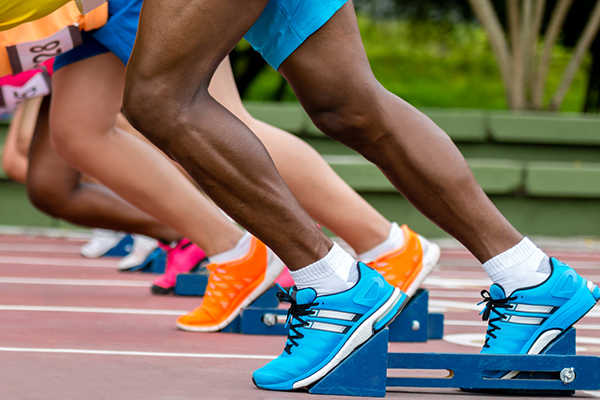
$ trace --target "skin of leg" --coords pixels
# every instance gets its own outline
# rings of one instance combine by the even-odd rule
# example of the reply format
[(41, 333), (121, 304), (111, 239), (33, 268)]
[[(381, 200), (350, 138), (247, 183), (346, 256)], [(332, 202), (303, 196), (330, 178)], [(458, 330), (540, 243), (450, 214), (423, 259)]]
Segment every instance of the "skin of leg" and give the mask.
[(2, 151), (2, 167), (7, 176), (12, 180), (19, 183), (24, 184), (26, 180), (27, 172), (27, 164), (28, 162), (26, 154), (20, 153), (17, 142), (19, 134), (22, 129), (22, 123), (25, 103), (21, 103), (14, 113)]
[[(122, 113), (119, 113), (116, 120), (115, 127), (120, 130), (128, 133), (150, 144), (150, 142), (130, 124)], [(170, 162), (191, 182), (195, 185), (192, 179), (182, 167), (178, 164), (169, 159)], [(155, 149), (161, 153), (165, 157), (167, 157), (161, 150), (155, 147), (157, 146), (152, 145)]]
[(142, 234), (166, 241), (173, 241), (179, 239), (181, 235), (156, 220), (123, 200), (108, 189), (95, 183), (81, 183), (81, 174), (70, 166), (55, 152), (50, 143), (48, 113), (50, 103), (48, 99), (42, 104), (30, 150), (29, 161), (29, 172), (27, 182), (28, 196), (35, 206), (48, 214), (75, 224), (96, 228), (102, 228)]
[(23, 117), (17, 141), (17, 145), (20, 152), (24, 155), (28, 154), (34, 131), (37, 122), (37, 118), (43, 99), (42, 97), (37, 97), (25, 102), (23, 106)]
[(149, 0), (144, 3), (136, 43), (128, 67), (124, 103), (125, 114), (135, 128), (183, 167), (211, 199), (229, 215), (273, 250), (291, 270), (297, 270), (323, 258), (333, 244), (316, 225), (294, 197), (277, 171), (266, 149), (250, 129), (208, 94), (208, 85), (216, 68), (261, 14), (267, 0), (246, 1), (240, 0), (211, 1), (207, 0)]
[(125, 68), (119, 59), (111, 53), (106, 53), (62, 67), (53, 75), (53, 94), (50, 112), (50, 128), (51, 142), (57, 153), (73, 167), (108, 187), (123, 199), (177, 231), (204, 249), (208, 256), (232, 249), (241, 237), (243, 232), (232, 223), (199, 192), (173, 165), (151, 145), (127, 133), (115, 128), (115, 121), (121, 107)]
[(320, 155), (304, 141), (289, 133), (253, 118), (244, 107), (236, 87), (228, 57), (226, 58), (216, 71), (209, 87), (210, 94), (250, 128), (266, 147), (282, 177), (292, 192), (311, 217), (328, 228), (338, 236), (342, 238), (359, 254), (369, 250), (386, 240), (392, 224), (387, 220), (340, 178)]
[(466, 246), (482, 263), (517, 244), (523, 238), (499, 212), (480, 187), (463, 157), (447, 135), (428, 118), (404, 101), (383, 88), (372, 74), (361, 40), (352, 2), (347, 2), (325, 25), (306, 40), (280, 67), (279, 71), (290, 83), (300, 101), (315, 123), (324, 133), (354, 149), (379, 167), (401, 193), (422, 213)]

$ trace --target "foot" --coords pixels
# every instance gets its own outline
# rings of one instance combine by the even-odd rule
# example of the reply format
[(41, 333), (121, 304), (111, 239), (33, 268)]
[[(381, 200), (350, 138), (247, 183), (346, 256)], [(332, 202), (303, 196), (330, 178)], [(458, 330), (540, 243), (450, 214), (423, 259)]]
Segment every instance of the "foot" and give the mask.
[(392, 285), (398, 287), (410, 297), (414, 295), (417, 290), (434, 269), (440, 257), (440, 249), (438, 245), (430, 242), (403, 225), (401, 228), (403, 230), (405, 239), (404, 243), (401, 247), (394, 251), (377, 258), (375, 261), (368, 263), (368, 265), (375, 269)]
[(290, 329), (286, 345), (282, 354), (262, 368), (254, 372), (253, 381), (258, 388), (273, 390), (291, 390), (309, 387), (322, 378), (377, 332), (386, 327), (400, 312), (409, 298), (400, 290), (387, 283), (380, 274), (363, 264), (358, 262), (359, 279), (355, 286), (346, 291), (330, 295), (320, 296), (311, 288), (298, 290), (294, 287), (288, 292), (279, 292), (280, 299), (291, 303), (287, 323)]
[(126, 236), (124, 233), (101, 229), (94, 229), (90, 241), (83, 245), (80, 249), (81, 255), (87, 258), (97, 258), (102, 256), (118, 244)]
[(148, 257), (158, 246), (157, 240), (143, 235), (133, 235), (133, 240), (132, 251), (125, 257), (120, 260), (118, 264), (118, 269), (121, 271), (125, 271), (138, 266), (145, 262)]
[(183, 330), (197, 332), (211, 332), (218, 331), (224, 328), (238, 316), (242, 309), (250, 304), (267, 290), (281, 273), (284, 267), (283, 263), (260, 241), (252, 237), (249, 253), (243, 258), (230, 262), (219, 264), (210, 264), (206, 267), (210, 272), (207, 288), (201, 305), (186, 315), (179, 317), (176, 323), (179, 328)]
[(177, 243), (174, 247), (167, 245), (159, 244), (160, 247), (167, 251), (167, 260), (164, 274), (157, 278), (153, 283), (151, 290), (153, 294), (162, 295), (173, 294), (177, 275), (183, 273), (188, 273), (198, 266), (199, 264), (206, 256), (203, 250), (185, 238)]
[[(552, 272), (547, 280), (536, 286), (516, 290), (507, 298), (501, 285), (493, 284), (489, 291), (482, 291), (483, 301), (486, 305), (482, 312), (484, 320), (489, 320), (485, 343), (481, 352), (485, 354), (539, 354), (592, 309), (600, 297), (600, 290), (595, 284), (582, 278), (569, 266), (551, 257), (550, 261)], [(493, 374), (495, 378), (510, 379), (518, 375), (520, 371), (498, 371)]]

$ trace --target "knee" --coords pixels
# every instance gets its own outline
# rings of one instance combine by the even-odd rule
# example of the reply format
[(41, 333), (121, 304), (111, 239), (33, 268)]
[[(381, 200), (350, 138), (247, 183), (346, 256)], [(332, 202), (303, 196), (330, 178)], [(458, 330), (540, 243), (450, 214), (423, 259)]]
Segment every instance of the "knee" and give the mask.
[(179, 95), (176, 87), (172, 86), (162, 78), (136, 78), (128, 79), (126, 85), (123, 103), (123, 113), (133, 127), (159, 148), (168, 154), (174, 131), (178, 131), (185, 118), (192, 103)]
[(45, 178), (43, 174), (30, 173), (27, 180), (27, 194), (30, 201), (37, 209), (55, 218), (64, 218), (64, 213), (67, 207), (68, 196), (66, 196), (60, 185), (55, 185), (52, 181)]
[(52, 147), (61, 158), (73, 165), (79, 165), (78, 160), (90, 147), (89, 141), (90, 137), (93, 133), (91, 129), (67, 118), (55, 118), (49, 127), (50, 135), (50, 143)]
[(17, 155), (9, 154), (2, 154), (2, 168), (9, 179), (22, 184), (25, 183), (27, 172), (27, 161), (24, 157), (21, 161)]
[(385, 135), (386, 130), (382, 126), (382, 111), (376, 93), (366, 93), (360, 96), (334, 96), (330, 98), (321, 98), (317, 106), (311, 106), (307, 110), (316, 127), (329, 137), (339, 141), (354, 149), (363, 147), (379, 140)]

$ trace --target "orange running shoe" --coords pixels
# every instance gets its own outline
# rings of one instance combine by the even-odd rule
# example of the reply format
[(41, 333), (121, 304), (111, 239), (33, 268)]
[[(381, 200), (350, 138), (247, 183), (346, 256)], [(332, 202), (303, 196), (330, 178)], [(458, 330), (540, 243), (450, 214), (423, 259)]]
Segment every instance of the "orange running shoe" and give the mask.
[(252, 236), (249, 253), (243, 258), (230, 262), (219, 264), (208, 264), (210, 275), (202, 304), (191, 312), (178, 318), (176, 324), (182, 330), (197, 332), (214, 332), (223, 329), (239, 315), (242, 309), (250, 304), (267, 290), (281, 273), (284, 267), (283, 263), (261, 242)]
[(438, 245), (427, 240), (409, 229), (407, 225), (400, 227), (403, 231), (405, 240), (403, 245), (398, 249), (383, 255), (368, 264), (371, 267), (378, 271), (391, 285), (399, 287), (403, 291), (409, 296), (415, 295), (414, 294), (426, 278), (434, 269), (440, 257), (440, 249)]

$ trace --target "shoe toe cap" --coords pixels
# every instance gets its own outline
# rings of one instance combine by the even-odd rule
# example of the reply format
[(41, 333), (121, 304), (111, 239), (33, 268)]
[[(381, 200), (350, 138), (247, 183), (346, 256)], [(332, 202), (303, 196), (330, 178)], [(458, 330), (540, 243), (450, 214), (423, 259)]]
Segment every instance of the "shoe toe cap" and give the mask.
[(280, 385), (285, 384), (289, 381), (289, 388), (284, 388), (282, 387), (277, 389), (283, 390), (287, 390), (292, 389), (291, 376), (286, 372), (280, 369), (270, 368), (267, 364), (267, 366), (257, 370), (253, 374), (253, 381), (257, 387), (269, 388), (275, 385)]

